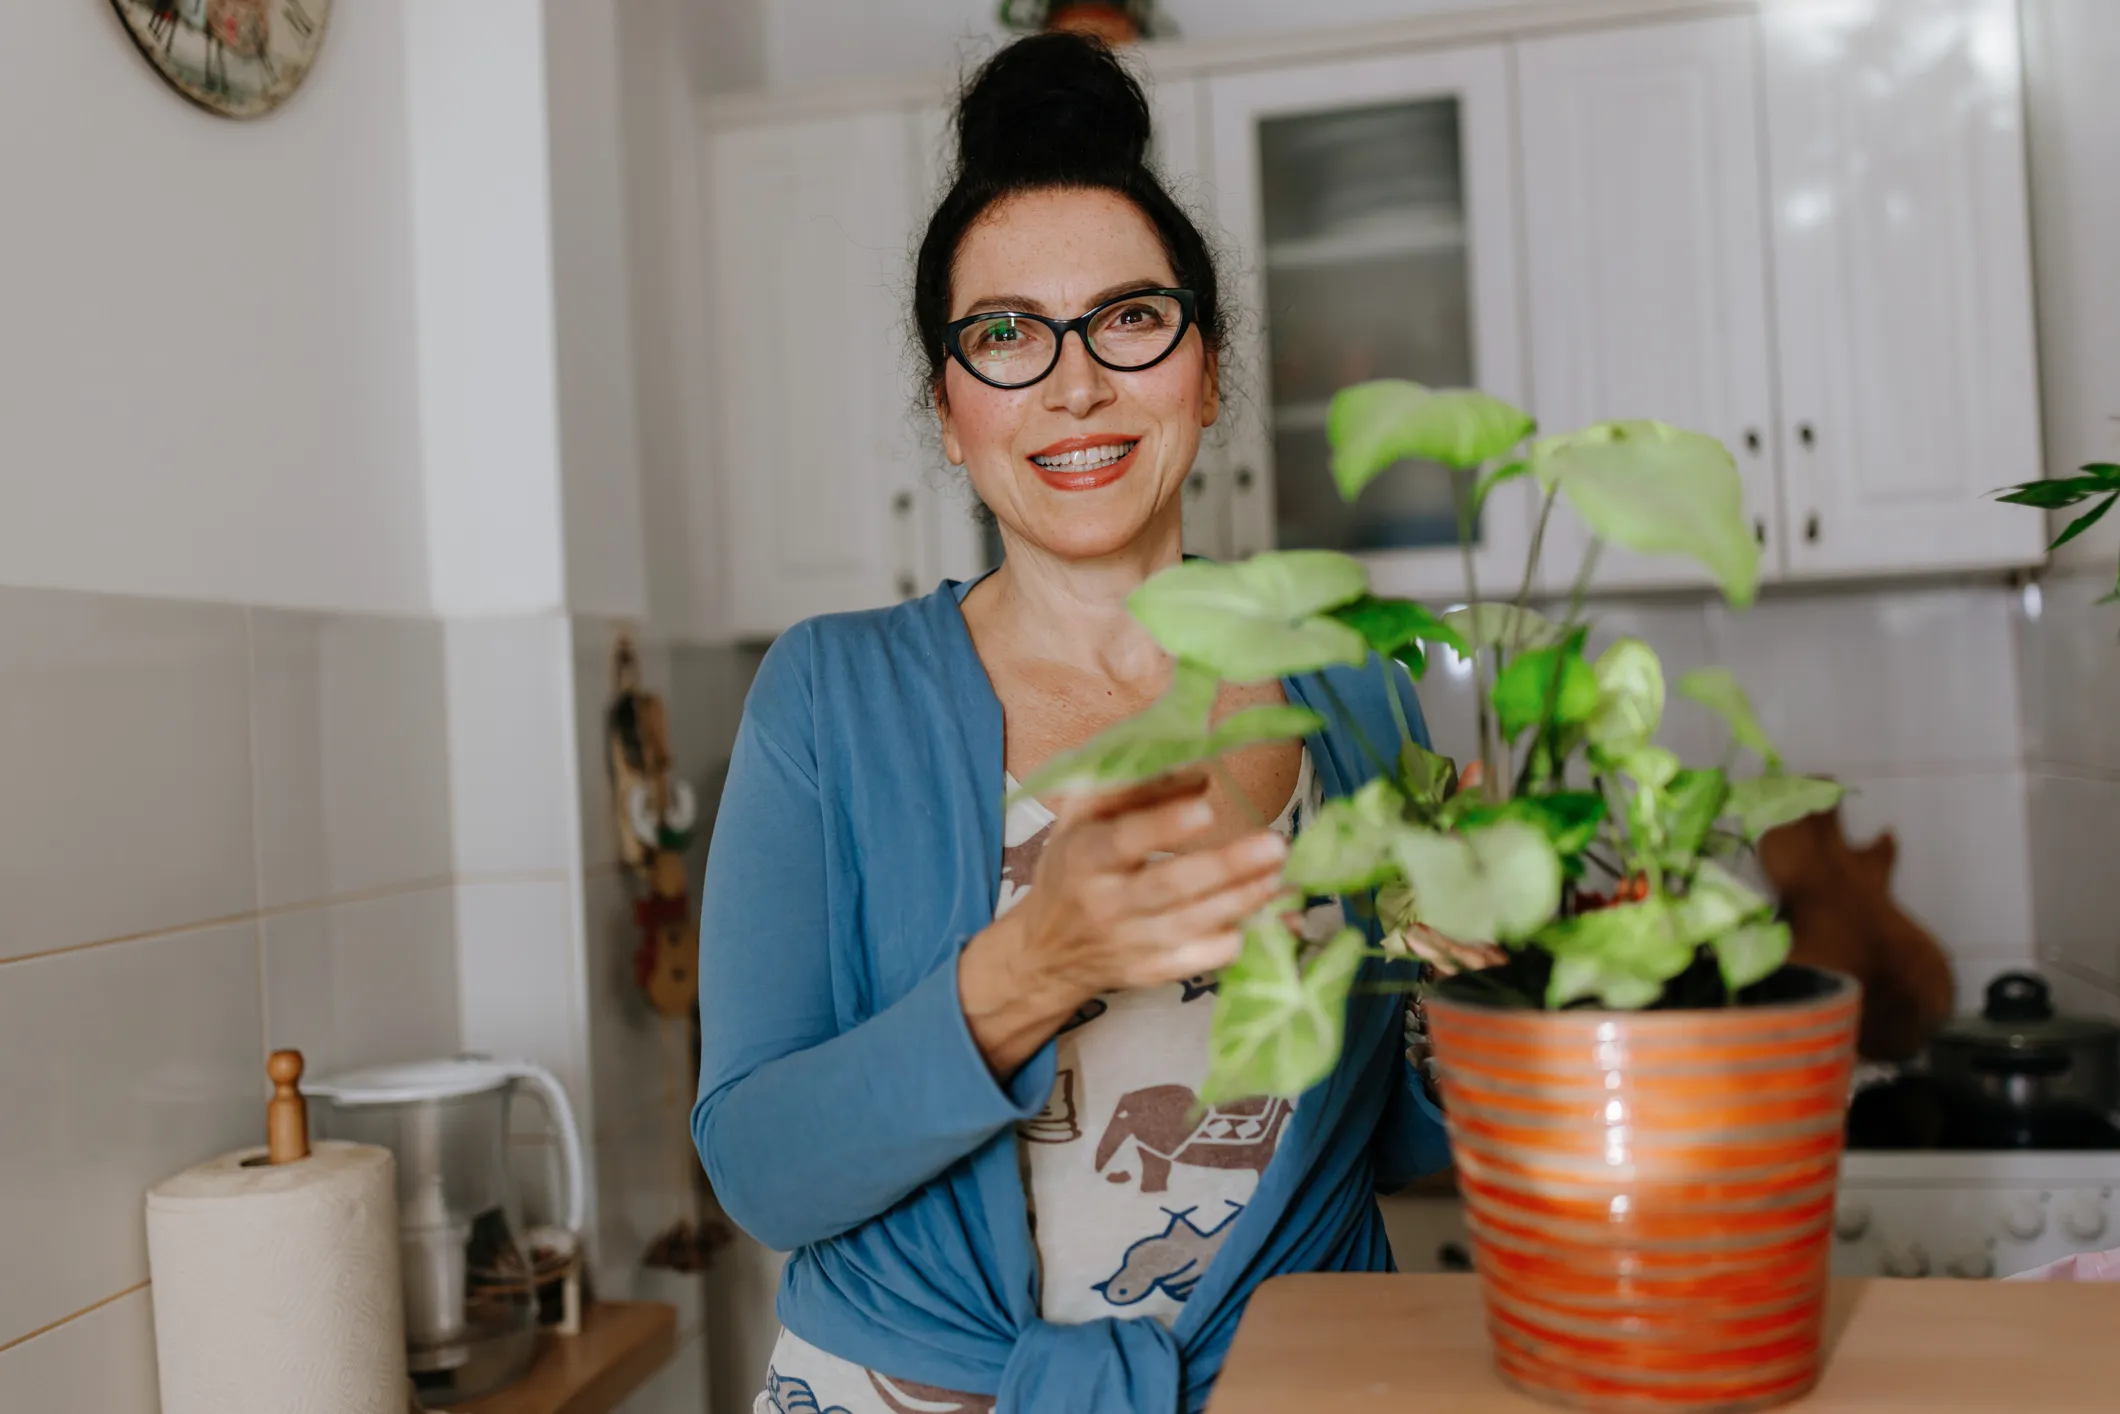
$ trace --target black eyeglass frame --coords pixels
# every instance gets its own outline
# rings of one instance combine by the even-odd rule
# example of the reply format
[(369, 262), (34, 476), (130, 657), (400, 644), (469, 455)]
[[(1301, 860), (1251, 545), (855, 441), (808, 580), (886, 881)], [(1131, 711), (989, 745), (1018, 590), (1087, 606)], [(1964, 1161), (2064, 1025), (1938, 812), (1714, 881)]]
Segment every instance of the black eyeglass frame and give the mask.
[[(992, 387), (1013, 391), (1033, 386), (1049, 376), (1058, 363), (1067, 332), (1076, 332), (1089, 356), (1102, 367), (1119, 373), (1149, 370), (1175, 353), (1195, 323), (1195, 294), (1184, 288), (1143, 288), (1126, 292), (1103, 302), (1073, 319), (1059, 320), (1028, 312), (1008, 310), (982, 311), (948, 323), (943, 328), (944, 351), (976, 379)], [(1180, 307), (1179, 327), (1164, 351), (1145, 363), (1122, 366), (1099, 355), (1089, 335), (1090, 322), (1110, 308), (1149, 295), (1172, 297)], [(999, 318), (1024, 320), (1043, 325), (1054, 334), (1053, 353), (1048, 365), (1035, 376), (1020, 382), (1002, 382), (981, 372), (962, 348), (962, 332), (979, 323)]]

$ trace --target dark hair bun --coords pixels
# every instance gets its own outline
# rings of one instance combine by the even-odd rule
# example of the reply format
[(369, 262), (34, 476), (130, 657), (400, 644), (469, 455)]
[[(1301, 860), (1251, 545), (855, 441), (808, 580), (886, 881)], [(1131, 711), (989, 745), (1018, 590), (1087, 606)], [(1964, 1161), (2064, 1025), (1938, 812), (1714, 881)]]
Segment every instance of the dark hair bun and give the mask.
[(1017, 188), (1032, 184), (1106, 180), (1142, 168), (1150, 140), (1150, 108), (1141, 87), (1107, 46), (1095, 39), (1069, 31), (1028, 36), (1001, 49), (978, 70), (958, 100), (956, 118), (959, 180)]

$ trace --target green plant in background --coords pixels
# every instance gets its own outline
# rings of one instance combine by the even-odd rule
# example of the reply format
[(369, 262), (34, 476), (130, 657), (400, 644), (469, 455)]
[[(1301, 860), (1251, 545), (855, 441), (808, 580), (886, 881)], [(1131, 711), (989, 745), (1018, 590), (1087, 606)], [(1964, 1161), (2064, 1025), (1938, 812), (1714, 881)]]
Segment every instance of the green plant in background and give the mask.
[[(1342, 390), (1329, 410), (1334, 480), (1349, 501), (1394, 463), (1419, 458), (1456, 471), (1466, 603), (1447, 612), (1372, 593), (1364, 565), (1340, 553), (1306, 550), (1262, 554), (1235, 564), (1189, 561), (1156, 575), (1131, 596), (1129, 610), (1179, 663), (1172, 688), (1158, 703), (1054, 761), (1021, 786), (1021, 794), (1117, 789), (1245, 745), (1309, 734), (1321, 719), (1299, 706), (1252, 708), (1210, 725), (1216, 688), (1382, 658), (1400, 733), (1391, 755), (1365, 742), (1380, 775), (1352, 796), (1329, 802), (1295, 842), (1283, 872), (1290, 893), (1249, 923), (1240, 956), (1221, 976), (1204, 1101), (1263, 1094), (1295, 1095), (1329, 1072), (1340, 1050), (1347, 995), (1369, 946), (1352, 926), (1309, 954), (1283, 920), (1307, 896), (1335, 894), (1384, 925), (1386, 951), (1403, 955), (1411, 929), (1505, 947), (1509, 963), (1475, 975), (1501, 999), (1530, 1007), (1724, 1005), (1783, 966), (1791, 936), (1728, 863), (1768, 829), (1838, 803), (1838, 785), (1787, 773), (1734, 676), (1716, 667), (1684, 674), (1676, 691), (1718, 713), (1731, 729), (1731, 760), (1691, 769), (1656, 741), (1668, 694), (1661, 663), (1646, 642), (1625, 637), (1589, 660), (1583, 599), (1602, 544), (1694, 558), (1735, 605), (1753, 600), (1759, 567), (1733, 459), (1717, 440), (1649, 421), (1610, 422), (1534, 441), (1530, 416), (1486, 394), (1386, 380)], [(1471, 661), (1480, 734), (1477, 772), (1413, 741), (1389, 662), (1419, 679), (1438, 646)], [(1484, 599), (1474, 577), (1471, 543), (1483, 504), (1498, 485), (1532, 478), (1543, 499), (1524, 574), (1511, 597)], [(1546, 525), (1563, 502), (1593, 533), (1563, 617), (1548, 618), (1528, 602)], [(1729, 769), (1741, 752), (1759, 767), (1741, 778)]]
[[(2050, 552), (2078, 537), (2100, 521), (2120, 499), (2120, 464), (2094, 463), (2082, 466), (2076, 476), (2033, 481), (2006, 488), (1998, 494), (2001, 501), (2048, 511), (2066, 508), (2096, 499), (2097, 504), (2071, 522), (2048, 547)], [(2099, 602), (2104, 603), (2120, 602), (2120, 579), (2116, 579), (2115, 590)]]

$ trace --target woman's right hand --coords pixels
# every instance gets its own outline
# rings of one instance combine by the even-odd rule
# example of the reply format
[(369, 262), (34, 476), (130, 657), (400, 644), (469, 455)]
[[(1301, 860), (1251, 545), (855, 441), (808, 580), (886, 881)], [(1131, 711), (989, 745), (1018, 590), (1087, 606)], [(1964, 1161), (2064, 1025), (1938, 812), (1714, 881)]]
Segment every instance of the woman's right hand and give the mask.
[(1204, 776), (1168, 780), (1086, 801), (1059, 821), (1042, 850), (1027, 898), (972, 940), (960, 958), (959, 991), (975, 1041), (997, 1077), (1012, 1074), (1087, 1001), (1103, 992), (1160, 985), (1220, 969), (1238, 956), (1243, 920), (1286, 891), (1279, 878), (1287, 843), (1272, 831), (1256, 830), (1213, 848), (1197, 847), (1215, 824)]

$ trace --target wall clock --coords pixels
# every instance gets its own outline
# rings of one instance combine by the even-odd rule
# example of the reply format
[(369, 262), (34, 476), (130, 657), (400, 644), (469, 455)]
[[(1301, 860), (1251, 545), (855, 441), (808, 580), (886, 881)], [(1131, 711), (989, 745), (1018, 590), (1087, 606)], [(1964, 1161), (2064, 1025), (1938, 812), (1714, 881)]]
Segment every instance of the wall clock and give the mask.
[(332, 0), (110, 0), (143, 55), (185, 97), (214, 113), (233, 118), (254, 118), (272, 111), (294, 93), (313, 67), (328, 26)]

